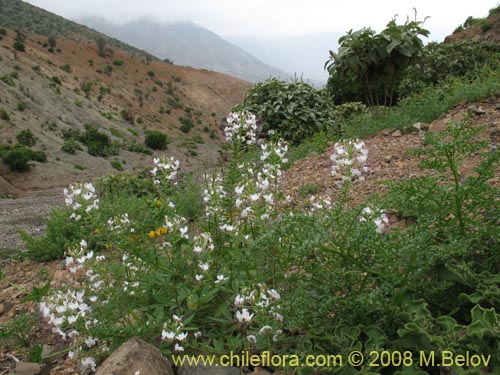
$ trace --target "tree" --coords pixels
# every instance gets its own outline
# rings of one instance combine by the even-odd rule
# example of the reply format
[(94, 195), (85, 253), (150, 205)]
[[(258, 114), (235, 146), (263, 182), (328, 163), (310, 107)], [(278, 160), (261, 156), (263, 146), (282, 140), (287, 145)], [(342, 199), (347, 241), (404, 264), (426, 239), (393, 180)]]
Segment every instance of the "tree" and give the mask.
[(422, 53), (423, 43), (419, 36), (429, 36), (429, 31), (422, 28), (424, 22), (407, 20), (403, 25), (397, 25), (395, 18), (390, 21), (382, 32), (377, 34), (370, 28), (366, 28), (356, 31), (351, 30), (344, 36), (339, 39), (339, 49), (337, 54), (330, 50), (330, 59), (325, 63), (325, 67), (329, 72), (331, 76), (335, 76), (350, 83), (353, 89), (357, 89), (363, 92), (367, 104), (371, 106), (380, 105), (393, 105), (395, 101), (395, 92), (402, 74), (406, 67), (412, 63)]

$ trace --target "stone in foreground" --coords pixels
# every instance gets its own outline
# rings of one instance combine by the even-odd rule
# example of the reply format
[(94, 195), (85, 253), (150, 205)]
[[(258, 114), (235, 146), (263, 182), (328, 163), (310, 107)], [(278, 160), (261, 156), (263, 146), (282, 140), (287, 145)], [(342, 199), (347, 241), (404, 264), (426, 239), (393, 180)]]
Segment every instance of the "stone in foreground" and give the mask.
[(158, 349), (142, 340), (137, 338), (132, 338), (121, 346), (109, 357), (108, 357), (97, 370), (96, 375), (174, 375), (170, 362), (162, 356)]

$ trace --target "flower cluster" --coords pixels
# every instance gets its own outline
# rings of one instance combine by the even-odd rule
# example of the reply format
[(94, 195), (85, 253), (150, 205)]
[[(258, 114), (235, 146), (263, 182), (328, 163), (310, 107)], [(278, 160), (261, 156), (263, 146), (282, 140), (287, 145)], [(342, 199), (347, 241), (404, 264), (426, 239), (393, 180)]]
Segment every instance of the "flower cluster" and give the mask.
[(362, 211), (361, 217), (359, 219), (360, 222), (365, 222), (370, 221), (374, 223), (376, 227), (376, 231), (379, 233), (383, 232), (387, 228), (389, 221), (387, 215), (380, 210), (376, 209), (373, 209), (369, 207), (365, 207)]
[(97, 196), (96, 191), (92, 183), (78, 183), (80, 184), (70, 185), (69, 188), (65, 188), (64, 191), (65, 202), (66, 206), (71, 207), (75, 211), (71, 214), (70, 218), (78, 222), (81, 218), (81, 208), (86, 213), (99, 208), (99, 200)]
[(153, 176), (155, 185), (160, 185), (163, 178), (168, 182), (173, 182), (175, 186), (176, 182), (174, 182), (177, 177), (180, 164), (180, 162), (173, 157), (168, 158), (164, 157), (153, 158), (154, 167), (151, 171), (151, 175)]
[(168, 322), (165, 322), (163, 328), (161, 336), (163, 340), (168, 340), (173, 342), (175, 341), (174, 351), (179, 352), (184, 351), (184, 347), (179, 344), (185, 340), (188, 336), (188, 332), (183, 331), (184, 325), (182, 321), (182, 316), (173, 315), (172, 319)]
[(368, 150), (364, 142), (359, 140), (349, 140), (347, 141), (337, 142), (334, 146), (334, 152), (330, 157), (333, 163), (332, 170), (332, 175), (335, 176), (340, 175), (343, 181), (348, 181), (357, 179), (361, 181), (364, 180), (363, 173), (367, 173), (368, 169), (365, 165), (368, 154)]
[(227, 125), (224, 129), (224, 133), (226, 141), (233, 144), (244, 144), (249, 145), (257, 143), (257, 124), (255, 115), (249, 112), (243, 111), (245, 112), (234, 112), (229, 114), (227, 118)]
[(262, 336), (273, 335), (273, 341), (278, 341), (278, 336), (282, 334), (282, 330), (277, 328), (283, 321), (283, 316), (276, 311), (281, 307), (277, 303), (281, 298), (280, 294), (274, 289), (269, 289), (263, 284), (259, 284), (257, 289), (244, 289), (240, 294), (236, 296), (233, 303), (234, 307), (238, 309), (235, 313), (235, 319), (241, 325), (247, 326), (253, 321), (258, 319), (260, 321), (264, 320), (265, 324), (261, 327), (257, 327), (256, 330), (247, 336), (247, 340), (252, 344), (258, 341), (257, 337)]

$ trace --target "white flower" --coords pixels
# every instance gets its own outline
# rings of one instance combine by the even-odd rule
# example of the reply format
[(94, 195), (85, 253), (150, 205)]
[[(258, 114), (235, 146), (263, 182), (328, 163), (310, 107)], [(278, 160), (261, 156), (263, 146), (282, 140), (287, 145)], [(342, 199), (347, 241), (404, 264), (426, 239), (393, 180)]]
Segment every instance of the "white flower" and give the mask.
[(216, 279), (215, 283), (220, 283), (228, 279), (228, 277), (224, 277), (224, 275), (220, 274), (218, 275), (217, 276), (217, 281)]
[(94, 358), (92, 357), (86, 357), (81, 359), (81, 366), (84, 371), (89, 369), (93, 371), (97, 370), (96, 369), (96, 363)]
[(203, 271), (207, 271), (209, 269), (209, 265), (208, 263), (204, 263), (200, 262), (198, 265)]
[(247, 322), (251, 321), (254, 315), (253, 312), (251, 315), (248, 310), (249, 309), (242, 309), (242, 311), (237, 311), (236, 314), (236, 319), (240, 322)]
[(168, 339), (169, 340), (173, 340), (176, 336), (175, 332), (162, 330), (162, 340)]
[(248, 342), (252, 343), (256, 343), (257, 341), (256, 337), (254, 336), (256, 335), (249, 335), (245, 338), (247, 338)]
[(201, 331), (196, 332), (194, 333), (194, 337), (197, 338), (201, 337), (202, 335)]
[(181, 333), (175, 336), (175, 340), (176, 339), (179, 341), (181, 341), (185, 340), (188, 335), (188, 333), (186, 332), (182, 332), (184, 333)]
[(244, 303), (245, 302), (245, 298), (240, 295), (238, 295), (235, 297), (234, 304), (236, 306), (238, 306)]
[(267, 332), (268, 331), (272, 331), (272, 327), (268, 325), (263, 326), (259, 331), (259, 334), (263, 334)]
[(195, 277), (197, 281), (201, 281), (204, 277), (203, 275), (197, 274)]
[(184, 347), (179, 345), (180, 344), (176, 343), (174, 349), (174, 351), (179, 352), (184, 351)]

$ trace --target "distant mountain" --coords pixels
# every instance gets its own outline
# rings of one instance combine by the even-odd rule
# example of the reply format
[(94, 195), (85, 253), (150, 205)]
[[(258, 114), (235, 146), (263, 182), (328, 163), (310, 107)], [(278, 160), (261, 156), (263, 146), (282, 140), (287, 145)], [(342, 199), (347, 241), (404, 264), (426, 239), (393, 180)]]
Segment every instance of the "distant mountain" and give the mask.
[(165, 25), (148, 19), (142, 19), (122, 25), (113, 24), (101, 18), (83, 18), (78, 21), (101, 32), (121, 40), (134, 46), (145, 50), (162, 59), (166, 58), (178, 65), (190, 66), (195, 68), (211, 70), (238, 77), (251, 82), (257, 82), (273, 77), (288, 78), (289, 74), (264, 63), (240, 48), (228, 42), (209, 30), (189, 22)]
[(227, 40), (237, 45), (246, 50), (253, 55), (259, 57), (264, 62), (296, 75), (299, 77), (303, 76), (304, 81), (309, 81), (317, 86), (325, 84), (328, 78), (328, 74), (324, 69), (324, 64), (329, 56), (329, 50), (337, 51), (338, 45), (338, 39), (344, 34), (340, 33), (320, 33), (303, 35), (266, 38), (248, 37), (228, 37)]

